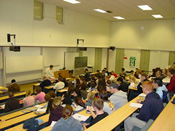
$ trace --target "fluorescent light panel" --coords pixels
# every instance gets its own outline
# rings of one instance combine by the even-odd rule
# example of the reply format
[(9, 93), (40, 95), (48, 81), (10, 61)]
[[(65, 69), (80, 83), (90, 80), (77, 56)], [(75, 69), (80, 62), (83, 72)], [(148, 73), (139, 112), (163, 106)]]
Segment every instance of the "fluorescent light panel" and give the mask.
[(126, 19), (120, 16), (114, 16), (115, 19), (120, 19), (121, 20)]
[(159, 14), (155, 14), (157, 15), (151, 15), (155, 18), (163, 18), (163, 16)]
[(147, 5), (139, 5), (138, 7), (143, 10), (152, 10), (152, 8)]
[(96, 11), (102, 13), (108, 13), (104, 10), (100, 9), (93, 9)]
[(81, 3), (79, 1), (75, 0), (62, 0), (64, 1), (72, 4), (76, 4)]

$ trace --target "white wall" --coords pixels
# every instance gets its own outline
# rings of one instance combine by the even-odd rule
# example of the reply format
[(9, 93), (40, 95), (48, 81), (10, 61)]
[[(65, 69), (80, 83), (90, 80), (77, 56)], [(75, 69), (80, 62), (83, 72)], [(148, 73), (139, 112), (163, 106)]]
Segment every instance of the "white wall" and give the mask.
[(3, 65), (2, 56), (2, 48), (0, 46), (0, 55), (1, 53), (0, 58), (0, 85), (3, 85), (2, 81), (3, 75), (2, 69)]
[(110, 39), (110, 22), (96, 17), (80, 13), (72, 10), (64, 9), (63, 14), (64, 24), (59, 24), (56, 20), (55, 16), (56, 10), (56, 6), (45, 3), (44, 6), (44, 19), (41, 21), (33, 20), (33, 0), (0, 0), (0, 34), (1, 38), (0, 41), (0, 45), (10, 45), (7, 42), (7, 33), (12, 33), (16, 34), (16, 45), (33, 46), (76, 46), (76, 42), (77, 38), (83, 38), (85, 41), (85, 46), (90, 47), (108, 47)]
[[(124, 67), (126, 71), (134, 70), (135, 72), (135, 68), (139, 68), (140, 66), (140, 57), (141, 53), (140, 50), (131, 50), (127, 49), (125, 50), (124, 51), (124, 57), (127, 57), (127, 59), (124, 59)], [(130, 57), (135, 57), (136, 59), (136, 60), (135, 63), (136, 61), (135, 66), (131, 66), (129, 65), (130, 59)]]
[(106, 64), (107, 56), (107, 49), (105, 48), (106, 49), (102, 49), (102, 65), (101, 70), (105, 68), (106, 68)]
[(116, 55), (116, 50), (112, 51), (113, 50), (109, 50), (109, 60), (108, 71), (115, 71), (115, 67)]
[(160, 67), (162, 69), (169, 67), (168, 66), (169, 56), (169, 52), (161, 51), (151, 51), (150, 54), (150, 58), (149, 71), (152, 71), (153, 68)]
[(111, 40), (110, 44), (111, 46), (115, 46), (118, 48), (140, 49), (159, 50), (166, 50), (175, 51), (175, 45), (174, 47), (175, 39), (175, 20), (147, 20), (143, 21), (126, 21), (116, 22), (112, 22), (111, 27)]

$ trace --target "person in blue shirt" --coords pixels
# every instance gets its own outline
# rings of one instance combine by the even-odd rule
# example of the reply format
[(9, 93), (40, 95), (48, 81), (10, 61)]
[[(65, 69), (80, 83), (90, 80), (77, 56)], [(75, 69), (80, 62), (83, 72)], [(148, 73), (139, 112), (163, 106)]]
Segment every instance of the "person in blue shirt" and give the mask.
[[(142, 87), (143, 93), (146, 94), (145, 100), (142, 102), (143, 106), (141, 108), (139, 113), (137, 114), (135, 113), (131, 116), (133, 117), (129, 117), (124, 121), (124, 125), (125, 131), (131, 131), (134, 126), (136, 126), (142, 129), (149, 120), (150, 119), (155, 120), (163, 109), (163, 103), (158, 94), (153, 91), (152, 83), (149, 81), (145, 81), (144, 83), (143, 81)], [(141, 103), (141, 100), (137, 100), (138, 103)]]

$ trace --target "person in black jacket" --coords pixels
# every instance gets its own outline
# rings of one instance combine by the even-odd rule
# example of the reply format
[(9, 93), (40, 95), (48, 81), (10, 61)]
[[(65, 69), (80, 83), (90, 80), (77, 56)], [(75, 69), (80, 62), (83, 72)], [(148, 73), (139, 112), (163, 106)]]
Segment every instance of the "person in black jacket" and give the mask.
[(9, 91), (8, 93), (9, 95), (9, 100), (5, 103), (5, 107), (4, 111), (7, 112), (18, 109), (20, 108), (20, 104), (18, 99), (14, 98), (14, 92)]
[(124, 82), (122, 77), (120, 77), (116, 80), (119, 82), (119, 89), (123, 91), (124, 92), (128, 92), (128, 84), (125, 82)]
[(46, 75), (45, 77), (44, 75), (43, 80), (40, 84), (40, 86), (42, 89), (42, 91), (44, 91), (44, 87), (49, 86), (51, 85), (51, 81), (47, 79)]

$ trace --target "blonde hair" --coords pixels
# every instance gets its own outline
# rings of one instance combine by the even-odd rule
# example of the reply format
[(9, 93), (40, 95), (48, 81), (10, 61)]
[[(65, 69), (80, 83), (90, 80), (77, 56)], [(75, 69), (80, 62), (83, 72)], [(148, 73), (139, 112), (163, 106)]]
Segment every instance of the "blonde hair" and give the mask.
[(95, 98), (95, 94), (93, 92), (89, 92), (87, 95), (87, 100), (93, 100)]
[(55, 99), (54, 97), (53, 103), (52, 103), (55, 109), (56, 108), (58, 107), (61, 106), (61, 97), (56, 97)]
[(136, 78), (134, 76), (130, 76), (129, 79), (130, 79), (135, 83), (136, 82)]

